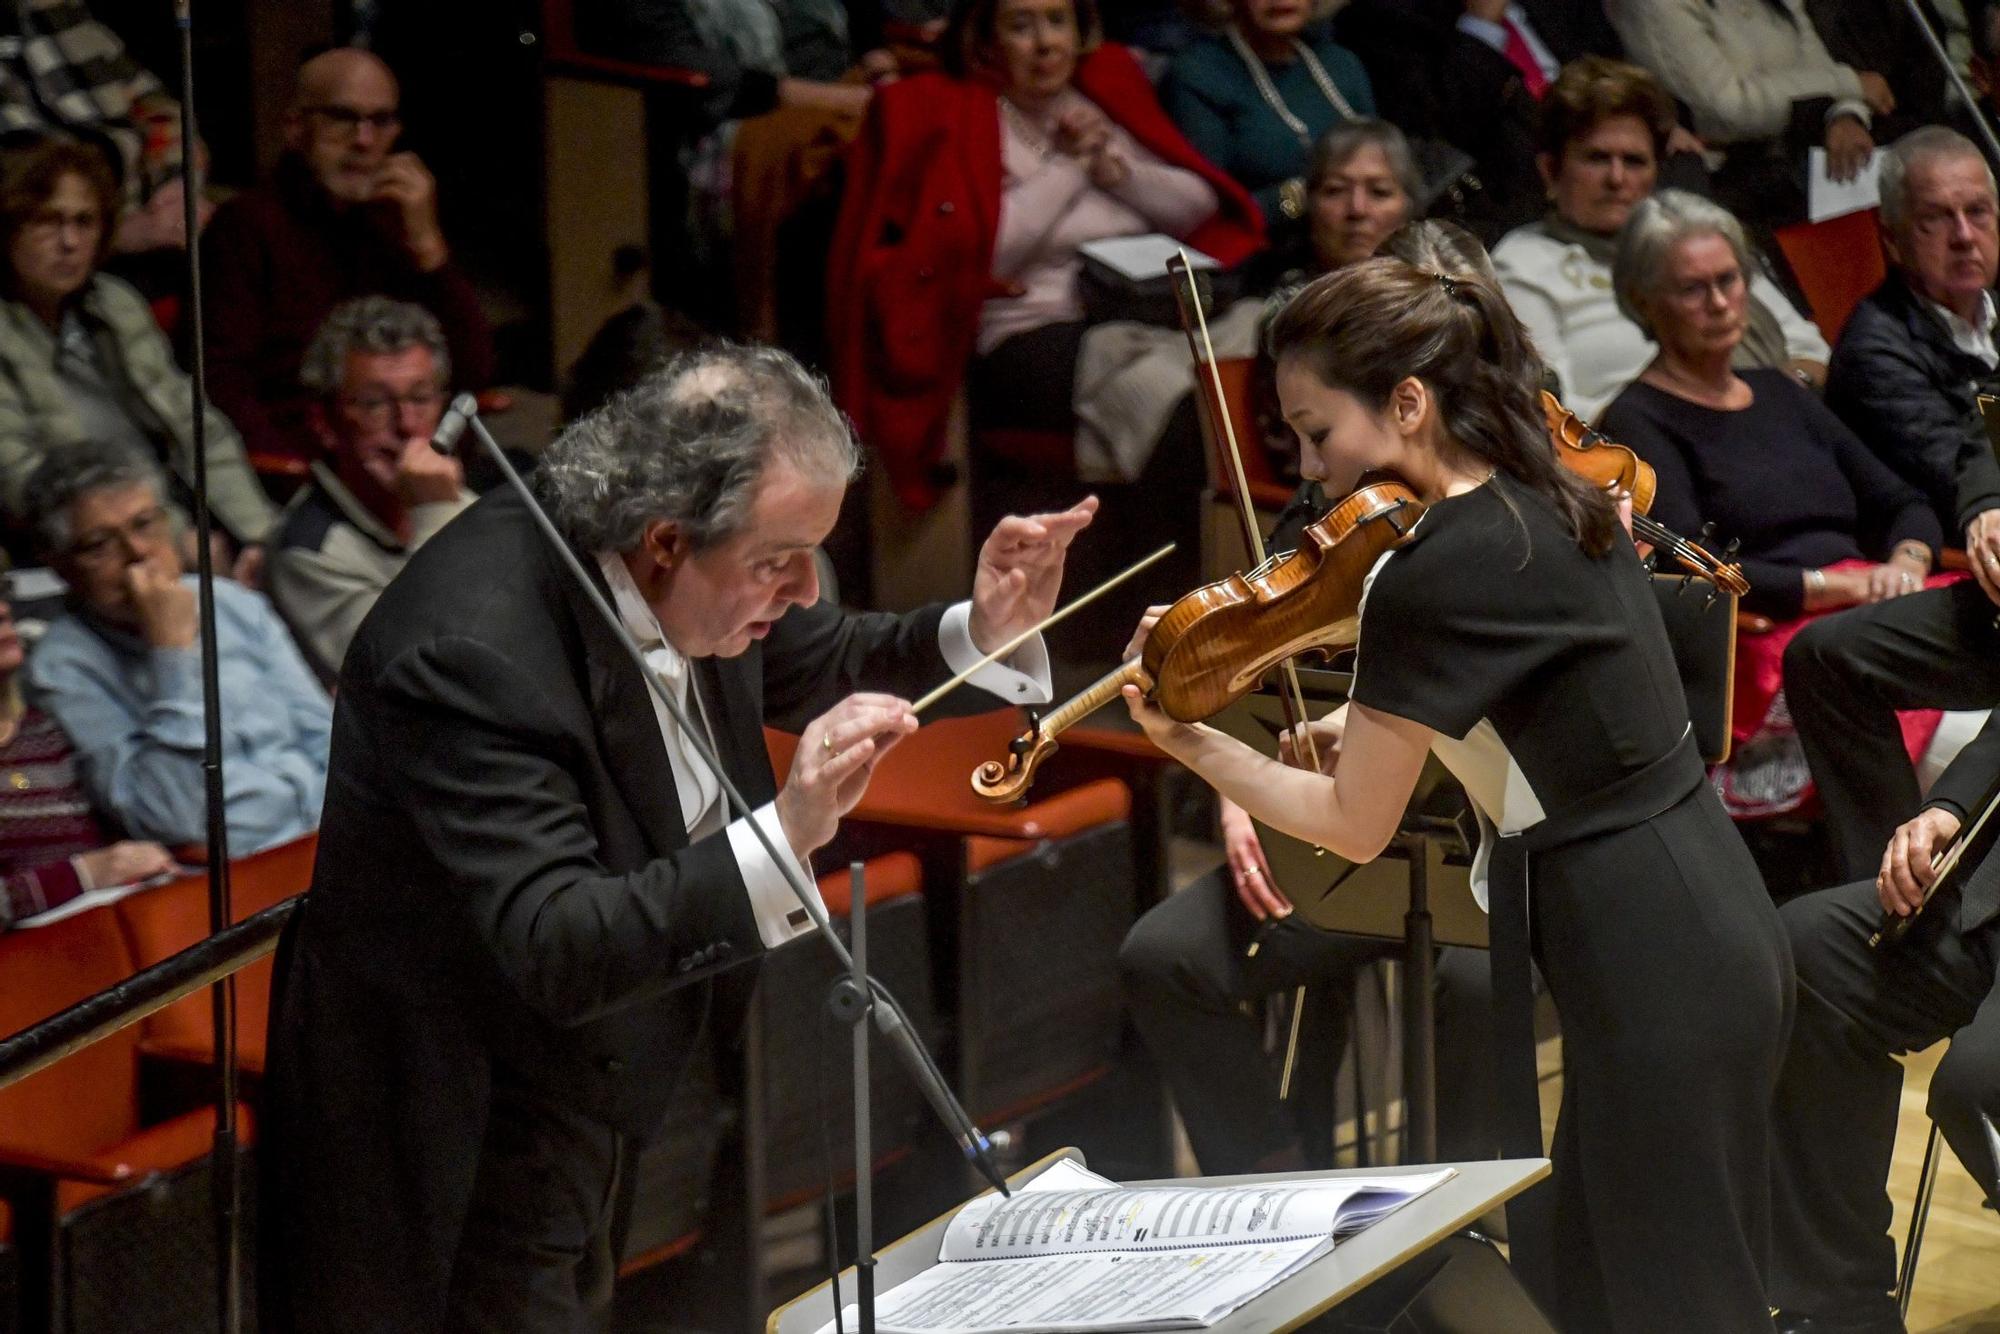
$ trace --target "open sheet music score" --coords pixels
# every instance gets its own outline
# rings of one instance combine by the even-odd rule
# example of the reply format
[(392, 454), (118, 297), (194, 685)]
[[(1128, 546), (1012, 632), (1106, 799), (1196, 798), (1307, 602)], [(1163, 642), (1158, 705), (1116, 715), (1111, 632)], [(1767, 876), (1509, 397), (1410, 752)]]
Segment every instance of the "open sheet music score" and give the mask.
[[(1122, 1187), (1065, 1160), (1017, 1190), (1011, 1200), (988, 1194), (961, 1209), (946, 1229), (938, 1264), (877, 1297), (878, 1334), (980, 1334), (1019, 1331), (1130, 1331), (1204, 1328), (1257, 1296), (1337, 1244), (1455, 1175), (1451, 1168), (1424, 1174), (1230, 1186)], [(846, 1328), (856, 1329), (857, 1311), (847, 1307)]]

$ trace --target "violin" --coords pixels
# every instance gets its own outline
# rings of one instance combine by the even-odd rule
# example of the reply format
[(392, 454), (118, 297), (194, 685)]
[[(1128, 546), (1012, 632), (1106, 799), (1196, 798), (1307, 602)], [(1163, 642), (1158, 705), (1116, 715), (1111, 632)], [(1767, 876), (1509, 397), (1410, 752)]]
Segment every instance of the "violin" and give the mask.
[(1655, 470), (1628, 447), (1612, 442), (1563, 405), (1555, 395), (1543, 389), (1540, 398), (1547, 427), (1558, 459), (1571, 473), (1632, 497), (1632, 535), (1672, 557), (1679, 565), (1738, 598), (1750, 591), (1740, 566), (1727, 558), (1735, 553), (1733, 542), (1720, 560), (1701, 545), (1678, 535), (1647, 515), (1658, 492)]
[(1378, 473), (1303, 532), (1297, 549), (1195, 590), (1175, 602), (1153, 627), (1140, 654), (1046, 716), (1035, 719), (1031, 730), (1010, 743), (1007, 761), (986, 761), (972, 774), (971, 785), (979, 797), (996, 803), (1014, 800), (1025, 792), (1042, 762), (1058, 748), (1056, 737), (1134, 684), (1175, 721), (1196, 722), (1210, 717), (1256, 688), (1267, 672), (1311, 651), (1328, 656), (1357, 644), (1362, 582), (1384, 554), (1403, 544), (1425, 506), (1402, 480)]

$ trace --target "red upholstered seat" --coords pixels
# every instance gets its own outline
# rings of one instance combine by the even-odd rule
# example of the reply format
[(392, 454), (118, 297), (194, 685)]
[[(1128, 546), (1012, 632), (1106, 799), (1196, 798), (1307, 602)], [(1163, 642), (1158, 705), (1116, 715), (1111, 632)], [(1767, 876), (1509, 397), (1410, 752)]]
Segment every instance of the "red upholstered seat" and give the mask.
[[(136, 966), (144, 968), (187, 948), (209, 935), (208, 877), (199, 872), (120, 901), (114, 908)], [(238, 922), (308, 888), (318, 836), (309, 835), (232, 862), (231, 872), (233, 918)], [(209, 998), (202, 992), (186, 998), (148, 1018), (142, 1028), (141, 1052), (148, 1057), (209, 1065), (215, 1058)], [(238, 1068), (260, 1074), (265, 1065), (265, 1045), (273, 966), (268, 956), (237, 973)]]
[[(209, 1114), (193, 1114), (149, 1127), (140, 1124), (137, 1086), (138, 1030), (129, 1027), (0, 1092), (0, 1165), (58, 1179), (58, 1215), (98, 1195), (200, 1158), (208, 1151)], [(113, 912), (102, 907), (42, 928), (17, 930), (0, 937), (0, 1031), (16, 1033), (126, 979), (135, 969)]]
[[(869, 860), (863, 865), (867, 906), (871, 908), (919, 892), (922, 886), (922, 864), (916, 856), (907, 852), (897, 852)], [(822, 898), (830, 914), (836, 917), (846, 917), (852, 909), (852, 887), (850, 871), (843, 869), (835, 873), (819, 877), (818, 884)]]
[(1854, 307), (1884, 280), (1887, 265), (1880, 245), (1876, 209), (1869, 209), (1816, 223), (1799, 223), (1776, 229), (1776, 239), (1803, 291), (1816, 324), (1830, 344), (1836, 341)]

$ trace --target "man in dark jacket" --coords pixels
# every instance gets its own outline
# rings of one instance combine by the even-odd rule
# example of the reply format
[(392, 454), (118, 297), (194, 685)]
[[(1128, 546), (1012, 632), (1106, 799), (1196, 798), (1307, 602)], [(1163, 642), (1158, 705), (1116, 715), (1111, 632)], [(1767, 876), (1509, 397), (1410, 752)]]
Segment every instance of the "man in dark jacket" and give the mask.
[[(971, 602), (899, 615), (846, 613), (819, 599), (812, 553), (834, 523), (857, 455), (844, 420), (798, 363), (777, 350), (730, 347), (683, 357), (574, 427), (546, 453), (536, 484), (559, 529), (755, 810), (741, 817), (510, 491), (487, 496), (418, 550), (363, 624), (343, 663), (320, 848), (309, 902), (291, 926), (279, 969), (260, 1150), (265, 1270), (258, 1295), (267, 1330), (580, 1332), (609, 1318), (618, 1190), (706, 1030), (727, 1035), (738, 1021), (712, 977), (808, 929), (809, 917), (787, 886), (863, 793), (876, 760), (917, 724), (905, 700), (1040, 620), (1055, 600), (1069, 539), (1090, 521), (1092, 500), (1060, 515), (1004, 519), (982, 548)], [(1035, 640), (972, 682), (1011, 701), (1047, 699), (1046, 657)], [(760, 729), (765, 720), (802, 733), (787, 782), (775, 782)]]
[(1910, 133), (1887, 150), (1880, 177), (1882, 238), (1893, 267), (1890, 277), (1851, 315), (1830, 361), (1827, 400), (1865, 442), (1930, 497), (1948, 535), (1961, 534), (1974, 579), (1824, 618), (1797, 635), (1785, 655), (1785, 690), (1797, 731), (1824, 804), (1840, 872), (1848, 880), (1873, 874), (1893, 831), (1916, 812), (1920, 792), (1894, 717), (1897, 708), (1981, 709), (2000, 701), (2000, 471), (1976, 401), (2000, 368), (1993, 283), (2000, 264), (2000, 210), (1993, 177), (1975, 145), (1949, 129), (1931, 127)]

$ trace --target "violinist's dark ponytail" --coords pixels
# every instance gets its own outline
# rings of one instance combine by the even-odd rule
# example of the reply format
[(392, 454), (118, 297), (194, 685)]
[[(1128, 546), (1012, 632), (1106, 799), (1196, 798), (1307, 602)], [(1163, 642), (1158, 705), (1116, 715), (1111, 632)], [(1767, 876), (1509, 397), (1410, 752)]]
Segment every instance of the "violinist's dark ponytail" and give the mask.
[(1385, 408), (1396, 385), (1411, 375), (1425, 382), (1436, 400), (1444, 433), (1467, 451), (1549, 498), (1581, 549), (1596, 556), (1612, 546), (1620, 522), (1609, 494), (1559, 465), (1538, 402), (1542, 373), (1540, 358), (1496, 285), (1475, 271), (1441, 272), (1417, 267), (1396, 258), (1376, 258), (1329, 273), (1302, 290), (1277, 317), (1268, 336), (1275, 359), (1296, 358), (1328, 385), (1347, 391), (1372, 408)]

